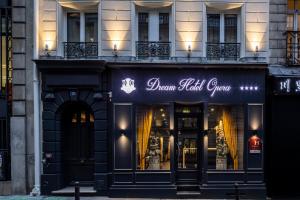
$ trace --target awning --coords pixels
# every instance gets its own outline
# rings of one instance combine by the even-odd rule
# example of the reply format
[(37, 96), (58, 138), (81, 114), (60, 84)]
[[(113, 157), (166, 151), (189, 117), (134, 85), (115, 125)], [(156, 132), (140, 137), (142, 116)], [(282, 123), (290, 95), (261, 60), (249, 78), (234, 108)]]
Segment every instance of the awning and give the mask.
[(173, 1), (169, 0), (137, 0), (133, 2), (138, 6), (140, 6), (150, 8), (158, 8), (167, 7), (172, 5)]
[(99, 4), (100, 0), (59, 0), (59, 4), (64, 7), (78, 10), (95, 9), (95, 5), (97, 9), (97, 5)]

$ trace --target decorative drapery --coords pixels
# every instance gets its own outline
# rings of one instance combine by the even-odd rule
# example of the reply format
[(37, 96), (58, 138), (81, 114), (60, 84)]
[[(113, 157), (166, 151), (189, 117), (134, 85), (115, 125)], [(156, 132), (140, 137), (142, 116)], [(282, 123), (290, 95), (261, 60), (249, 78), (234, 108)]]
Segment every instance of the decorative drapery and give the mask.
[(158, 8), (167, 7), (172, 5), (173, 1), (169, 0), (137, 0), (133, 2), (138, 6), (140, 6), (150, 8)]
[(145, 169), (145, 157), (147, 152), (148, 144), (151, 128), (152, 123), (153, 113), (152, 109), (147, 109), (149, 110), (144, 109), (146, 110), (141, 110), (141, 112), (139, 115), (139, 117), (137, 127), (137, 135), (139, 154), (139, 161), (140, 169), (143, 170)]
[(237, 130), (237, 125), (230, 114), (229, 110), (228, 109), (224, 109), (222, 113), (222, 117), (223, 121), (224, 129), (225, 136), (229, 151), (234, 163), (234, 170), (237, 170), (238, 168), (238, 153), (237, 144), (238, 140), (237, 135), (238, 135)]

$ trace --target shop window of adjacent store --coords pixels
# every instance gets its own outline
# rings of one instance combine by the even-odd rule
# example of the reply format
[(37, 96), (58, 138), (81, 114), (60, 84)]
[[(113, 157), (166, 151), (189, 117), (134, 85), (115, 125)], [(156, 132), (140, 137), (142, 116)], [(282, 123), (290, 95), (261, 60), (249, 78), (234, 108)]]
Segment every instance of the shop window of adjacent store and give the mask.
[(243, 169), (243, 163), (244, 141), (244, 111), (242, 106), (236, 105), (228, 106), (230, 105), (210, 105), (208, 111), (209, 111), (208, 122), (209, 129), (208, 134), (208, 169), (221, 170), (239, 170)]
[(138, 57), (158, 57), (162, 58), (165, 57), (169, 57), (170, 53), (170, 42), (169, 33), (170, 29), (169, 26), (170, 18), (170, 14), (167, 12), (152, 11), (150, 12), (138, 12), (137, 23), (137, 30), (138, 28), (137, 37), (138, 41), (137, 42), (137, 47), (136, 52)]
[(75, 12), (67, 13), (67, 36), (66, 40), (68, 40), (64, 44), (65, 57), (73, 58), (82, 57), (98, 57), (98, 13), (91, 13)]
[(137, 161), (136, 165), (138, 170), (170, 170), (170, 144), (169, 137), (170, 139), (169, 117), (170, 119), (168, 106), (138, 106), (136, 112), (136, 156), (137, 154), (136, 161)]
[(299, 14), (300, 8), (300, 2), (297, 0), (288, 0), (287, 13), (287, 63), (290, 64), (299, 64), (300, 62), (300, 53), (299, 49), (300, 45), (300, 31), (300, 12)]
[(208, 14), (207, 17), (207, 58), (210, 60), (218, 60), (222, 59), (229, 60), (235, 60), (239, 58), (240, 54), (240, 45), (238, 35), (238, 14)]

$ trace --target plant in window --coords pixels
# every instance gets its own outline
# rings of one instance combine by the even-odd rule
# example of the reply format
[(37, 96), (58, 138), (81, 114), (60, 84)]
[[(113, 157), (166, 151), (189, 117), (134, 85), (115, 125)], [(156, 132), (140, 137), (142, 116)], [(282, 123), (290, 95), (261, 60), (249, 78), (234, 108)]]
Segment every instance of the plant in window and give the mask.
[(225, 138), (225, 134), (224, 129), (223, 122), (224, 121), (220, 120), (218, 125), (215, 127), (216, 131), (216, 169), (221, 170), (225, 170), (227, 167), (227, 162), (228, 146)]
[(158, 136), (153, 132), (155, 131), (151, 131), (151, 133), (149, 139), (149, 150), (147, 158), (149, 159), (149, 164), (148, 169), (159, 170), (160, 168), (160, 146), (159, 144), (160, 140)]

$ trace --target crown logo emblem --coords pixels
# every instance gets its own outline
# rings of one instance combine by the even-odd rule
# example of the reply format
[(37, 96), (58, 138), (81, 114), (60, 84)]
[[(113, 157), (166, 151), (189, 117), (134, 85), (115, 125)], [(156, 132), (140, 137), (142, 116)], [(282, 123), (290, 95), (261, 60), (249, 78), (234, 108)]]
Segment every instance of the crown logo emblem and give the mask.
[(122, 84), (121, 91), (122, 89), (125, 93), (129, 94), (135, 90), (136, 90), (135, 86), (134, 85), (134, 80), (130, 78), (127, 78), (122, 80)]

